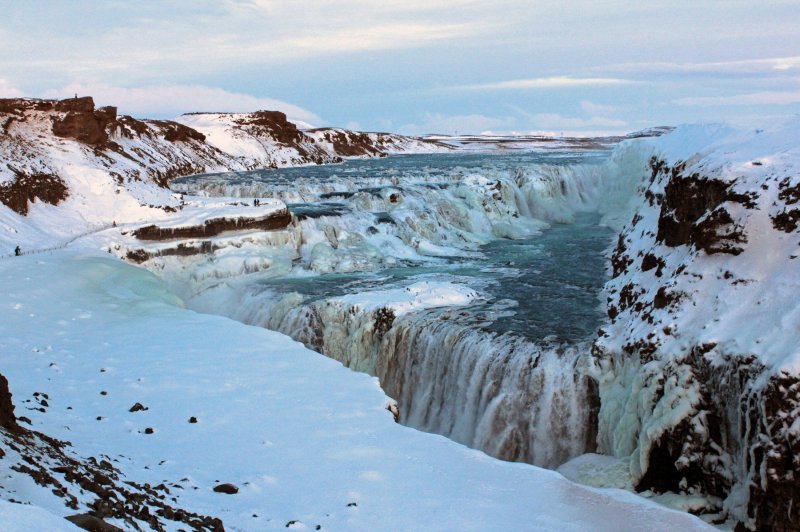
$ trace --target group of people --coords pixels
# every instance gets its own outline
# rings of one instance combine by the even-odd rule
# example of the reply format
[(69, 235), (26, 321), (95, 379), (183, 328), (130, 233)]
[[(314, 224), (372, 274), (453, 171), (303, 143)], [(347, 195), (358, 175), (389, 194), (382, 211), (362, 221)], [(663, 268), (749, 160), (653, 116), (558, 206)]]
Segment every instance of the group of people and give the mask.
[(253, 206), (260, 206), (260, 199), (257, 199), (257, 198), (253, 200)]

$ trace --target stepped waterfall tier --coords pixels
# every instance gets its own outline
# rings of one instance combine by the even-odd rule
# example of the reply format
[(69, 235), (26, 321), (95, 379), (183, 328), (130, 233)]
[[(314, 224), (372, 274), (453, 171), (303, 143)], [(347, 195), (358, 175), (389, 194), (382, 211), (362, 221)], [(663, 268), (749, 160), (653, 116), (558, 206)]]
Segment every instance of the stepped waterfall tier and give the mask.
[(149, 262), (149, 266), (175, 282), (191, 307), (280, 331), (355, 370), (376, 375), (387, 394), (397, 401), (398, 421), (421, 430), (438, 433), (497, 457), (554, 468), (570, 458), (596, 449), (597, 387), (586, 371), (592, 340), (604, 314), (598, 295), (607, 275), (603, 252), (612, 244), (612, 231), (601, 225), (600, 201), (622, 201), (620, 190), (604, 190), (599, 171), (607, 152), (568, 152), (553, 154), (413, 156), (374, 161), (352, 161), (342, 166), (200, 176), (178, 180), (172, 187), (186, 194), (279, 199), (287, 203), (296, 221), (264, 246), (243, 244), (236, 253), (269, 256), (268, 267), (241, 277), (200, 259), (160, 258)]

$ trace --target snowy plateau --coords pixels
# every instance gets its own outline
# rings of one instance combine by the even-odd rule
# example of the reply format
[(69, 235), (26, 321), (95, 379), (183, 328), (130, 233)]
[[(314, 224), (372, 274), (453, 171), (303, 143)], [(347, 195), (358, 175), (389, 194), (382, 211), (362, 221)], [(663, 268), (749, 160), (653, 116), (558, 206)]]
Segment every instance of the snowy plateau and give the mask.
[[(800, 311), (794, 294), (800, 284), (800, 120), (747, 130), (718, 125), (683, 126), (612, 139), (415, 138), (390, 134), (299, 127), (280, 112), (188, 114), (171, 121), (136, 120), (86, 98), (60, 100), (0, 99), (0, 425), (0, 527), (4, 530), (224, 530), (300, 529), (339, 530), (796, 530), (800, 527)], [(586, 277), (552, 296), (586, 325), (571, 329), (546, 312), (522, 321), (529, 298), (526, 281), (574, 268)], [(557, 266), (527, 266), (532, 256), (556, 258), (559, 244), (576, 246)]]

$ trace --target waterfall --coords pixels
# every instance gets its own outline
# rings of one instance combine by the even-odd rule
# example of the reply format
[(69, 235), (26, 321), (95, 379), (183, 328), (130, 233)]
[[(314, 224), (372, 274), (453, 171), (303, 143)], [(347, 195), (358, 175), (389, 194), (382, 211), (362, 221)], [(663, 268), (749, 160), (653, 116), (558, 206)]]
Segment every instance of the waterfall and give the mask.
[(464, 308), (423, 310), (395, 317), (389, 308), (362, 311), (335, 298), (303, 303), (303, 295), (292, 293), (279, 296), (264, 291), (231, 298), (240, 303), (229, 311), (235, 319), (282, 332), (354, 370), (376, 375), (386, 393), (398, 402), (401, 423), (420, 430), (437, 433), (501, 459), (526, 462), (552, 469), (574, 456), (595, 450), (596, 416), (599, 405), (594, 382), (585, 375), (583, 365), (590, 346), (588, 342), (570, 345), (553, 341), (535, 341), (508, 334), (499, 334), (482, 329), (480, 315)]
[[(574, 456), (596, 450), (598, 395), (595, 382), (585, 374), (591, 342), (534, 337), (518, 327), (513, 334), (494, 328), (475, 306), (426, 309), (395, 315), (390, 305), (367, 309), (345, 304), (335, 294), (373, 290), (380, 281), (352, 281), (358, 274), (410, 267), (445, 268), (447, 264), (488, 262), (485, 245), (496, 239), (537, 239), (550, 223), (572, 223), (578, 213), (595, 212), (611, 205), (623, 205), (638, 184), (608, 177), (618, 162), (604, 164), (536, 164), (518, 167), (453, 168), (437, 173), (418, 165), (403, 176), (389, 168), (373, 174), (370, 168), (352, 175), (334, 168), (294, 169), (263, 175), (196, 176), (180, 183), (183, 191), (208, 195), (273, 197), (290, 203), (297, 219), (277, 245), (245, 242), (232, 251), (221, 251), (201, 265), (182, 259), (153, 260), (148, 266), (164, 275), (178, 271), (172, 278), (203, 275), (210, 281), (183, 291), (191, 309), (229, 316), (240, 321), (282, 332), (352, 369), (375, 375), (388, 395), (398, 402), (400, 423), (442, 435), (500, 458), (554, 468)], [(230, 276), (226, 261), (252, 255), (267, 257), (248, 279)], [(294, 292), (290, 286), (275, 287), (275, 278), (287, 275), (315, 287)], [(515, 267), (511, 262), (492, 264), (497, 271)], [(553, 296), (572, 302), (574, 292)], [(345, 288), (336, 285), (341, 278), (354, 284)], [(209, 273), (226, 267), (218, 276)], [(385, 279), (399, 280), (390, 272)], [(501, 297), (518, 297), (513, 292)]]

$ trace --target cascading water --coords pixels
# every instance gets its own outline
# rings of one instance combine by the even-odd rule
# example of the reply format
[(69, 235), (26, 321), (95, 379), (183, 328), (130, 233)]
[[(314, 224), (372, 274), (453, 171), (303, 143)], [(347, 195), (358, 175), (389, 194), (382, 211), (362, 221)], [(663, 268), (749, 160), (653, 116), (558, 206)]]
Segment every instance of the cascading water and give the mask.
[[(291, 257), (294, 267), (269, 268), (248, 276), (210, 276), (211, 284), (185, 283), (184, 294), (192, 307), (283, 332), (355, 370), (376, 374), (386, 392), (398, 402), (401, 423), (440, 434), (498, 457), (552, 467), (595, 447), (597, 394), (583, 367), (591, 336), (603, 319), (597, 296), (606, 274), (602, 252), (610, 242), (610, 231), (599, 226), (596, 211), (601, 201), (612, 201), (604, 191), (599, 166), (588, 157), (532, 156), (429, 156), (353, 162), (340, 166), (196, 177), (179, 181), (179, 191), (232, 196), (272, 196), (288, 202), (298, 219), (276, 246), (251, 245), (247, 254)], [(456, 306), (432, 304), (410, 309), (395, 305), (391, 297), (368, 305), (350, 302), (346, 294), (371, 294), (388, 286), (400, 290), (420, 280), (434, 287), (450, 283), (469, 287), (477, 296)], [(154, 269), (164, 271), (196, 272), (197, 267), (171, 257), (154, 261)]]

